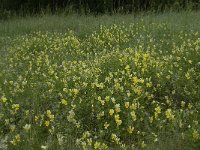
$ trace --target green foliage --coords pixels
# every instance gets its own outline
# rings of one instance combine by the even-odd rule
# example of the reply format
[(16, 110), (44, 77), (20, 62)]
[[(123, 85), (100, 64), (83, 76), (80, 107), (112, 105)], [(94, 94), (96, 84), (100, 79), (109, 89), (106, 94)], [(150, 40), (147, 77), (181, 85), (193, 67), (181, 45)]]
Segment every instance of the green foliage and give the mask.
[(67, 13), (69, 8), (73, 10), (75, 12), (87, 14), (89, 13), (93, 13), (97, 14), (102, 13), (116, 13), (114, 12), (126, 13), (142, 11), (163, 11), (171, 9), (175, 10), (186, 9), (195, 9), (199, 8), (199, 0), (72, 0), (74, 1), (68, 0), (17, 0), (19, 1), (13, 0), (0, 0), (1, 6), (0, 10), (8, 10), (12, 12), (17, 12), (17, 14), (25, 15), (27, 14), (41, 13), (41, 11), (45, 9), (50, 8), (51, 12), (54, 13), (58, 11), (58, 10), (67, 11)]

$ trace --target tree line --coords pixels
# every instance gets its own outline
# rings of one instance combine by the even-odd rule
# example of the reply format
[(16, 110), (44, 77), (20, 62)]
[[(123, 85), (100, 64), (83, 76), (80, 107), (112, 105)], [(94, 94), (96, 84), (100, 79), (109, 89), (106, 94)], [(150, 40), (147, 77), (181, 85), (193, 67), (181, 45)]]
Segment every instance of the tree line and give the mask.
[(22, 12), (37, 13), (41, 11), (42, 10), (49, 9), (49, 11), (54, 12), (55, 12), (59, 9), (60, 10), (65, 10), (67, 11), (72, 10), (78, 13), (84, 13), (88, 12), (93, 13), (105, 13), (120, 12), (129, 13), (127, 12), (144, 11), (150, 10), (157, 11), (162, 11), (168, 9), (174, 8), (175, 9), (187, 9), (189, 6), (191, 9), (195, 9), (199, 8), (200, 4), (200, 0), (0, 0), (0, 9), (3, 10), (14, 12)]

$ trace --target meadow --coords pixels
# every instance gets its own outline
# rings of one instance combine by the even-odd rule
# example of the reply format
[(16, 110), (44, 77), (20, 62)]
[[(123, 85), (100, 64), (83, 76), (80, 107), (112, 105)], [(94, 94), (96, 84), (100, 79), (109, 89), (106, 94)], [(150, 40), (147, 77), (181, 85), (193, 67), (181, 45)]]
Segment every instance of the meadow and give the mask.
[(74, 150), (81, 149), (88, 150), (92, 149), (101, 150), (107, 149), (112, 150), (124, 149), (131, 150), (199, 150), (200, 146), (200, 11), (184, 11), (179, 13), (167, 12), (160, 14), (147, 13), (135, 15), (131, 14), (123, 15), (117, 14), (113, 15), (91, 16), (78, 15), (72, 14), (67, 16), (61, 15), (51, 15), (47, 14), (23, 18), (17, 17), (0, 21), (0, 149), (19, 150), (35, 150), (40, 149), (57, 150)]

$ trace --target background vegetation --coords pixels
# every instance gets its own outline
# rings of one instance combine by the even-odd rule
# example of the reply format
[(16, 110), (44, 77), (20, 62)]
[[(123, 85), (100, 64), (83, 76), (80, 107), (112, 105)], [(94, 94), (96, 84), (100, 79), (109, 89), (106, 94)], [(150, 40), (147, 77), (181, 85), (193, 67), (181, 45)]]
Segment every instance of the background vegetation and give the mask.
[(109, 13), (120, 12), (127, 13), (134, 12), (151, 10), (152, 11), (163, 11), (169, 9), (177, 10), (184, 9), (198, 9), (200, 0), (16, 0), (0, 0), (0, 7), (2, 15), (6, 15), (15, 13), (23, 15), (37, 13), (46, 10), (53, 13), (57, 12), (59, 10), (65, 11), (67, 13), (72, 12), (70, 11), (81, 13), (93, 13), (97, 14), (102, 13)]

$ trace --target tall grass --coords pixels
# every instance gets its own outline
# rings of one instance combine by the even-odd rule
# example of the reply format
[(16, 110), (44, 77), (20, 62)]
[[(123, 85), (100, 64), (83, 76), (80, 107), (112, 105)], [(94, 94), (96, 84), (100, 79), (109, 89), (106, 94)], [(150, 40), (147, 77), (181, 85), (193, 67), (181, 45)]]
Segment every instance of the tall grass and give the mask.
[(142, 19), (147, 26), (150, 22), (161, 23), (167, 23), (172, 30), (179, 30), (184, 28), (184, 30), (190, 30), (190, 29), (199, 31), (200, 27), (200, 11), (183, 11), (178, 13), (172, 12), (168, 12), (159, 14), (155, 14), (151, 12), (149, 13), (129, 14), (125, 15), (119, 14), (111, 15), (102, 15), (98, 16), (88, 15), (87, 16), (83, 15), (72, 14), (67, 16), (63, 15), (52, 15), (48, 14), (35, 16), (19, 17), (15, 17), (8, 20), (0, 20), (0, 36), (4, 36), (6, 35), (13, 36), (17, 35), (30, 33), (36, 31), (63, 32), (70, 29), (74, 31), (78, 35), (84, 35), (89, 34), (93, 32), (93, 30), (98, 30), (101, 25), (109, 26), (113, 24), (121, 24), (128, 25), (134, 22), (134, 23), (138, 22)]

